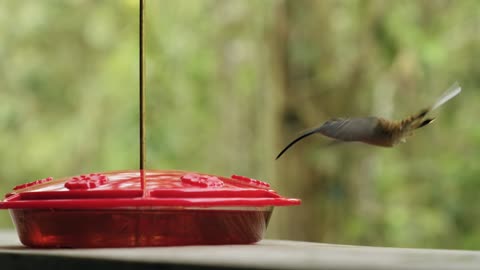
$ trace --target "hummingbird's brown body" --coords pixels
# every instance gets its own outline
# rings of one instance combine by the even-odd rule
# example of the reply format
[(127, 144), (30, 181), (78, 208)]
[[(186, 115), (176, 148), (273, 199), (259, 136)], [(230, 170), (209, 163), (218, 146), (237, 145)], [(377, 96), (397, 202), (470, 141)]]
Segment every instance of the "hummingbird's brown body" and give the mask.
[(411, 116), (400, 121), (392, 121), (382, 118), (377, 118), (377, 124), (375, 134), (379, 134), (372, 140), (364, 141), (367, 143), (379, 146), (391, 147), (401, 142), (405, 142), (405, 138), (413, 134), (413, 131), (426, 125), (434, 121), (434, 118), (428, 119), (423, 119), (428, 112), (428, 110), (423, 110), (419, 113)]
[(407, 137), (413, 134), (416, 129), (423, 127), (434, 121), (434, 118), (425, 118), (428, 113), (460, 93), (461, 89), (458, 83), (454, 83), (434, 104), (434, 105), (400, 121), (391, 121), (383, 118), (375, 117), (345, 118), (335, 118), (328, 121), (318, 127), (304, 133), (294, 140), (283, 149), (277, 157), (277, 159), (294, 144), (304, 138), (313, 134), (318, 133), (340, 142), (360, 142), (372, 145), (386, 147), (391, 147), (401, 142), (404, 142)]

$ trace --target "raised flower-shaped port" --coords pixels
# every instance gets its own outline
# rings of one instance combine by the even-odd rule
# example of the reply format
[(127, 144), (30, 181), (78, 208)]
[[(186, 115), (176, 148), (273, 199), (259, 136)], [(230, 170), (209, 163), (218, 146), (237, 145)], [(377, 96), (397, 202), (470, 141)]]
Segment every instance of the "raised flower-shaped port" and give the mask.
[(265, 189), (269, 189), (270, 187), (271, 186), (267, 183), (256, 179), (253, 179), (248, 177), (236, 175), (232, 175), (231, 178), (241, 183), (251, 186)]
[(109, 180), (108, 177), (102, 174), (90, 174), (86, 175), (82, 175), (73, 177), (65, 183), (65, 187), (70, 190), (81, 189), (88, 189), (95, 188), (101, 185), (107, 184)]
[(13, 189), (13, 190), (17, 191), (15, 190), (23, 189), (29, 187), (35, 186), (39, 184), (41, 184), (52, 181), (54, 179), (51, 177), (46, 178), (37, 180), (27, 183), (15, 186)]
[(186, 174), (182, 176), (181, 177), (182, 182), (188, 184), (200, 187), (205, 187), (203, 188), (212, 187), (222, 187), (225, 183), (217, 177), (213, 176), (206, 176), (195, 174)]

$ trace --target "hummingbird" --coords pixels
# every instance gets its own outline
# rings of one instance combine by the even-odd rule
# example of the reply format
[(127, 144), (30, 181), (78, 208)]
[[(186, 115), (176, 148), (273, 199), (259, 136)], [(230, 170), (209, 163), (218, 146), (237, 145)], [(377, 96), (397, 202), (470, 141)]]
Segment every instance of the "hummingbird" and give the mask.
[(402, 120), (389, 120), (379, 117), (372, 116), (368, 117), (342, 118), (333, 118), (325, 122), (321, 125), (305, 132), (288, 144), (278, 155), (276, 159), (280, 158), (289, 148), (299, 141), (315, 133), (319, 133), (334, 140), (333, 143), (350, 142), (359, 142), (382, 147), (392, 147), (398, 144), (406, 141), (406, 138), (412, 135), (414, 131), (427, 125), (433, 122), (435, 118), (427, 117), (428, 113), (436, 109), (457, 95), (461, 92), (461, 87), (456, 81), (431, 106), (423, 109), (416, 113)]

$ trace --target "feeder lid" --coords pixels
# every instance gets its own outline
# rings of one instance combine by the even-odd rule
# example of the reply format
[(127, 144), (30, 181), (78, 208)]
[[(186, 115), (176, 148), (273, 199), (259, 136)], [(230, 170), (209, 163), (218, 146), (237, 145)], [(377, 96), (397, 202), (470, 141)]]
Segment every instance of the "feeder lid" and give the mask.
[(282, 197), (272, 190), (268, 183), (242, 176), (234, 175), (227, 177), (181, 171), (140, 170), (131, 170), (89, 174), (58, 179), (47, 178), (16, 186), (12, 191), (6, 195), (4, 201), (0, 203), (0, 209), (15, 208), (77, 208), (86, 209), (120, 207), (212, 207), (235, 206), (246, 206), (250, 207), (299, 205), (301, 200)]

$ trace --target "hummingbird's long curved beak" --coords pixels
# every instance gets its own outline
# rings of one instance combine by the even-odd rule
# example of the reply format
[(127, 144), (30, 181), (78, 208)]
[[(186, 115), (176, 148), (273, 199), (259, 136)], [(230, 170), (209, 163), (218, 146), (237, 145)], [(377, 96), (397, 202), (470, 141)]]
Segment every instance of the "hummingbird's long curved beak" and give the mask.
[(275, 159), (276, 160), (282, 156), (288, 149), (296, 143), (304, 138), (313, 134), (317, 132), (318, 132), (318, 128), (314, 128), (316, 129), (310, 130), (304, 133), (297, 138), (295, 139), (291, 142), (279, 153)]

